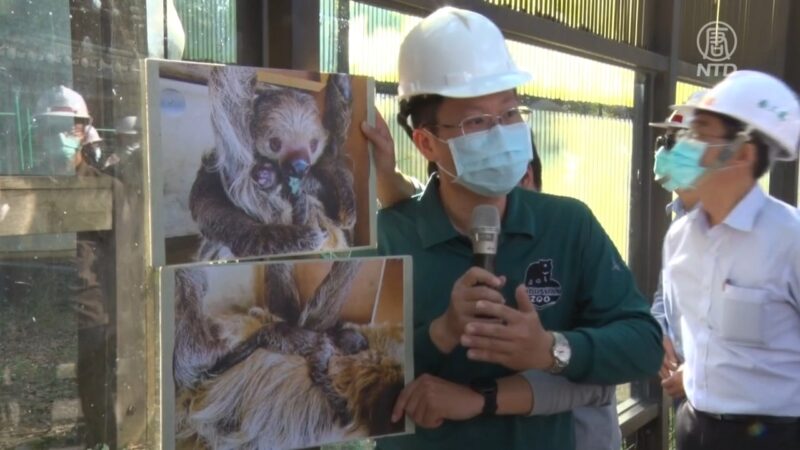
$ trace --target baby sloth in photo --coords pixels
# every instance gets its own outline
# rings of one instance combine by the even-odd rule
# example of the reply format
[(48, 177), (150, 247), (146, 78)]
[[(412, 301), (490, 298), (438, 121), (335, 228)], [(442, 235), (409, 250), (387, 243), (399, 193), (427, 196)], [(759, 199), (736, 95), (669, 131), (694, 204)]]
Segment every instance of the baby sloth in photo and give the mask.
[(204, 157), (190, 196), (191, 212), (201, 231), (202, 241), (198, 259), (207, 260), (348, 248), (356, 218), (353, 178), (344, 146), (350, 121), (352, 95), (348, 76), (330, 75), (325, 88), (325, 106), (321, 114), (312, 94), (298, 89), (270, 85), (257, 87), (255, 70), (237, 67), (213, 68), (209, 83), (212, 122), (216, 140), (215, 149)]
[[(327, 333), (291, 325), (252, 304), (258, 299), (244, 300), (237, 296), (235, 286), (247, 286), (256, 281), (257, 272), (233, 271), (221, 276), (213, 276), (210, 266), (178, 270), (175, 277), (176, 323), (173, 369), (176, 392), (176, 434), (183, 448), (242, 449), (277, 449), (303, 447), (322, 442), (400, 431), (403, 424), (393, 424), (389, 419), (391, 408), (404, 383), (402, 366), (403, 348), (402, 328), (398, 325), (347, 326), (368, 342), (367, 348), (354, 352), (343, 351)], [(337, 304), (315, 301), (350, 296), (351, 284), (334, 285), (322, 281), (304, 312), (323, 327), (335, 323), (338, 312), (325, 309), (325, 305)], [(357, 261), (336, 261), (328, 276), (342, 278), (342, 272), (357, 272), (360, 265)]]

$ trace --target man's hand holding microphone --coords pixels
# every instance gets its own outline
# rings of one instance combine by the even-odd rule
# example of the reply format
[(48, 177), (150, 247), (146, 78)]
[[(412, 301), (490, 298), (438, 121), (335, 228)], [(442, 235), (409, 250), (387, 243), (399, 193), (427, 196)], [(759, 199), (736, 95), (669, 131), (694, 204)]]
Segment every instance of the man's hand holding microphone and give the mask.
[[(490, 205), (480, 205), (473, 210), (470, 233), (473, 246), (473, 265), (454, 284), (447, 310), (431, 323), (429, 331), (432, 341), (442, 353), (449, 354), (460, 344), (468, 349), (467, 356), (472, 360), (499, 364), (516, 371), (531, 369), (547, 370), (553, 367), (553, 335), (544, 329), (523, 285), (516, 288), (515, 295), (518, 309), (507, 306), (501, 291), (506, 282), (506, 277), (494, 275), (494, 262), (500, 230), (500, 220), (497, 208)], [(487, 396), (485, 387), (477, 389), (451, 382), (425, 373), (406, 387), (395, 404), (393, 419), (398, 420), (405, 414), (420, 426), (427, 428), (439, 427), (445, 420), (465, 420), (483, 413), (502, 413), (498, 408), (498, 386), (510, 387), (509, 392), (520, 388), (525, 389), (526, 382), (519, 376), (507, 377), (494, 381), (494, 394)], [(530, 402), (522, 401), (520, 405), (510, 405), (510, 409), (530, 410)], [(512, 397), (507, 403), (515, 402)]]

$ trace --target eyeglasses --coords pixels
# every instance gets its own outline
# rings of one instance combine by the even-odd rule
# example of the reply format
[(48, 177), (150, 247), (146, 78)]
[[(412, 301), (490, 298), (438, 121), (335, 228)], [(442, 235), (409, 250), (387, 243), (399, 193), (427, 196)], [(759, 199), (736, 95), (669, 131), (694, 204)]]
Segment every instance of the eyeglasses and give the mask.
[(440, 123), (435, 125), (443, 128), (460, 129), (462, 135), (486, 131), (490, 129), (497, 124), (508, 125), (525, 122), (530, 118), (532, 112), (529, 108), (522, 106), (518, 106), (509, 109), (498, 115), (483, 114), (472, 116), (465, 118), (457, 125), (445, 124)]
[(711, 139), (720, 139), (728, 141), (731, 139), (725, 136), (716, 136), (702, 135), (696, 131), (689, 129), (685, 130), (681, 130), (677, 135), (677, 139), (690, 139), (697, 140), (705, 142)]

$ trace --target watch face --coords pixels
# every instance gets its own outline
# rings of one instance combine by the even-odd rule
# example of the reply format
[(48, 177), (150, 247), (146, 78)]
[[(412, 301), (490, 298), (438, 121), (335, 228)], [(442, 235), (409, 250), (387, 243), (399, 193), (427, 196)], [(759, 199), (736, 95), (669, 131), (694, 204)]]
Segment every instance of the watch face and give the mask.
[(568, 341), (562, 335), (558, 335), (553, 349), (553, 357), (557, 360), (557, 364), (563, 367), (569, 364), (570, 359), (571, 355), (571, 348)]
[(564, 361), (568, 361), (570, 358), (571, 354), (571, 350), (569, 347), (563, 346), (565, 347), (557, 347), (555, 350), (555, 355), (558, 359)]

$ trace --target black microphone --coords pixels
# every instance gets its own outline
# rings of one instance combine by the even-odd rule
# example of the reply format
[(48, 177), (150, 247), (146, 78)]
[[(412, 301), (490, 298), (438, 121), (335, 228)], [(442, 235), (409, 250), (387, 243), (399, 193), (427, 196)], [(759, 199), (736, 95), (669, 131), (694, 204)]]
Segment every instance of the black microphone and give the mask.
[(470, 234), (473, 250), (473, 260), (472, 265), (483, 268), (493, 274), (495, 270), (495, 258), (497, 250), (498, 237), (500, 233), (500, 217), (498, 209), (492, 205), (478, 205), (473, 209), (471, 219)]

